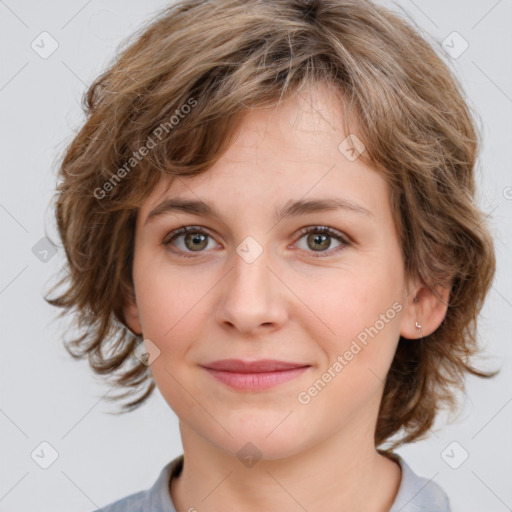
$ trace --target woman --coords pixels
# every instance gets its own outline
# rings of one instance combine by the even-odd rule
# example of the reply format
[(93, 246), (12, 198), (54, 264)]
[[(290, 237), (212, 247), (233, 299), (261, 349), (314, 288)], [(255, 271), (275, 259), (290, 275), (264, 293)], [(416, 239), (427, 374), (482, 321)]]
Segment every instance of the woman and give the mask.
[(67, 288), (49, 302), (75, 313), (84, 334), (69, 345), (70, 353), (89, 358), (94, 371), (111, 376), (135, 398), (124, 406), (127, 411), (144, 403), (156, 385), (179, 419), (184, 454), (165, 465), (153, 487), (101, 508), (106, 511), (332, 510), (449, 512), (449, 498), (435, 482), (419, 477), (393, 449), (426, 435), (442, 405), (453, 405), (453, 390), (462, 386), (465, 373), (489, 377), (468, 362), (476, 350), (476, 319), (493, 279), (495, 264), (492, 240), (475, 201), (474, 166), (479, 147), (473, 121), (456, 79), (428, 43), (403, 19), (368, 1), (213, 1), (181, 0), (168, 8), (149, 24), (87, 91), (87, 121), (64, 154), (56, 210), (59, 229), (68, 258)]

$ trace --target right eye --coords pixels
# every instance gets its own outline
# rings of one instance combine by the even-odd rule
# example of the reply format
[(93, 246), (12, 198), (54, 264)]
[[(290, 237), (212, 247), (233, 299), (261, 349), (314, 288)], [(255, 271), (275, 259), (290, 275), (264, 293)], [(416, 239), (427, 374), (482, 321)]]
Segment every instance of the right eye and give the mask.
[[(162, 243), (165, 246), (170, 246), (177, 247), (178, 250), (172, 249), (175, 253), (202, 253), (208, 246), (208, 239), (213, 240), (210, 234), (202, 228), (195, 226), (184, 226), (181, 228), (173, 231), (166, 236)], [(185, 257), (193, 257), (193, 256), (182, 254)]]

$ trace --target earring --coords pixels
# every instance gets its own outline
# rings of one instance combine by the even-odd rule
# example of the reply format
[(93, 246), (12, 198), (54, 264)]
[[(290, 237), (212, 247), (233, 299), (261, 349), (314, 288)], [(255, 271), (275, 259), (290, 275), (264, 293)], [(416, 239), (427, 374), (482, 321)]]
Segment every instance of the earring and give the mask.
[(415, 324), (416, 328), (420, 331), (419, 332), (420, 337), (423, 337), (421, 336), (422, 330), (421, 326), (416, 320)]

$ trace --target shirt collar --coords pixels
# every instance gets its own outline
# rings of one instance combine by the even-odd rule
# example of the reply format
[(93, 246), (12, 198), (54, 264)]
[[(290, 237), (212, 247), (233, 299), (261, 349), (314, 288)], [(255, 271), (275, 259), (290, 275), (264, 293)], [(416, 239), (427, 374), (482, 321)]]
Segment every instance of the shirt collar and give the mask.
[(181, 472), (183, 465), (183, 461), (184, 455), (182, 454), (171, 461), (162, 469), (158, 478), (151, 488), (149, 490), (144, 501), (143, 512), (177, 512), (171, 500), (169, 488), (169, 483), (170, 479), (178, 476)]
[(398, 454), (390, 453), (388, 455), (400, 464), (402, 475), (399, 489), (392, 506), (389, 512), (420, 512), (424, 511), (441, 512), (451, 512), (449, 500), (446, 494), (443, 490), (437, 483), (433, 481), (436, 475), (429, 479), (418, 476), (404, 460)]
[[(396, 498), (389, 512), (420, 512), (426, 510), (438, 512), (451, 512), (448, 498), (440, 486), (432, 480), (436, 477), (429, 479), (418, 476), (400, 456), (394, 453), (386, 453), (387, 456), (397, 461), (401, 468), (401, 483)], [(170, 497), (169, 480), (178, 476), (183, 468), (184, 455), (182, 454), (166, 464), (161, 471), (159, 477), (147, 493), (142, 512), (177, 512)]]

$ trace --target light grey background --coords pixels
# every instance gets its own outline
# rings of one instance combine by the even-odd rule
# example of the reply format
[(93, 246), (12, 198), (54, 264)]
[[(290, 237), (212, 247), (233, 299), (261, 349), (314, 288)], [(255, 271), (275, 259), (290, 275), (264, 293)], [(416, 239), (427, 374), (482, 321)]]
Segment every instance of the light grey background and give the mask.
[[(57, 312), (41, 299), (64, 260), (62, 247), (53, 255), (36, 245), (37, 258), (32, 249), (46, 233), (57, 240), (50, 203), (55, 185), (55, 163), (84, 118), (79, 105), (82, 93), (115, 53), (116, 45), (169, 2), (159, 1), (18, 1), (0, 1), (0, 113), (0, 153), (1, 157), (0, 220), (1, 238), (0, 297), (2, 352), (0, 371), (0, 511), (85, 512), (152, 485), (163, 465), (182, 452), (177, 419), (157, 390), (147, 404), (131, 414), (120, 416), (108, 415), (111, 405), (102, 398), (112, 390), (91, 372), (86, 361), (76, 362), (64, 350), (61, 339), (66, 324), (54, 320)], [(512, 508), (512, 383), (511, 358), (512, 274), (508, 263), (512, 255), (512, 175), (511, 171), (512, 115), (512, 0), (443, 0), (421, 1), (402, 0), (385, 4), (415, 20), (433, 39), (442, 53), (442, 41), (458, 53), (464, 40), (470, 45), (457, 59), (443, 54), (462, 81), (470, 103), (479, 114), (485, 141), (477, 176), (480, 206), (488, 213), (496, 240), (498, 272), (480, 319), (480, 337), (490, 357), (485, 366), (502, 366), (502, 373), (492, 381), (469, 378), (466, 396), (461, 396), (462, 412), (452, 425), (442, 416), (430, 438), (399, 450), (416, 472), (441, 484), (450, 496), (455, 512), (501, 512)], [(42, 469), (30, 455), (46, 440), (58, 453), (58, 459), (47, 469)], [(39, 35), (46, 30), (59, 45), (53, 54), (43, 59), (30, 45), (38, 43), (40, 52), (50, 49), (51, 39)], [(458, 465), (467, 451), (469, 457), (457, 470), (449, 467)]]

